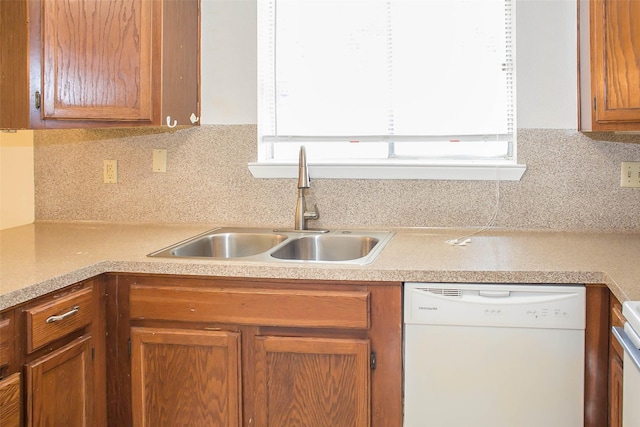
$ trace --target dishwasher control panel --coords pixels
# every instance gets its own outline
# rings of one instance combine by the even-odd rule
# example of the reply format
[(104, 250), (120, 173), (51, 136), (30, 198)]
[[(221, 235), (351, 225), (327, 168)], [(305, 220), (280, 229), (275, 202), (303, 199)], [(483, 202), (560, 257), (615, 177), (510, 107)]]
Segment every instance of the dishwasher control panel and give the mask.
[(581, 285), (528, 285), (433, 283), (405, 283), (404, 290), (405, 295), (404, 316), (406, 324), (458, 325), (574, 329), (584, 329), (586, 296), (585, 287)]

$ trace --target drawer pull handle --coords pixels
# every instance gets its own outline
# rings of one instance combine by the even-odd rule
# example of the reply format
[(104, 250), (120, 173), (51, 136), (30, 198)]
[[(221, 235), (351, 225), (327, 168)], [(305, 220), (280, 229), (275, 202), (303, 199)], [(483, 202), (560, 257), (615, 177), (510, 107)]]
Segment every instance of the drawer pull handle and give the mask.
[(76, 306), (66, 313), (59, 315), (53, 315), (46, 319), (47, 324), (56, 322), (61, 321), (79, 312), (79, 306)]

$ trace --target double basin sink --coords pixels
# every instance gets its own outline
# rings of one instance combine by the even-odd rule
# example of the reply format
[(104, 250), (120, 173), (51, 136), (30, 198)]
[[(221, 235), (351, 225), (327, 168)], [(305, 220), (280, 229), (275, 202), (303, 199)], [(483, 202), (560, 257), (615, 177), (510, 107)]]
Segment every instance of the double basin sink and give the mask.
[(371, 263), (393, 236), (393, 232), (383, 231), (362, 231), (340, 230), (325, 231), (301, 230), (282, 230), (247, 228), (217, 228), (149, 254), (150, 257), (186, 258), (221, 260), (235, 260), (269, 262), (310, 262), (365, 265)]

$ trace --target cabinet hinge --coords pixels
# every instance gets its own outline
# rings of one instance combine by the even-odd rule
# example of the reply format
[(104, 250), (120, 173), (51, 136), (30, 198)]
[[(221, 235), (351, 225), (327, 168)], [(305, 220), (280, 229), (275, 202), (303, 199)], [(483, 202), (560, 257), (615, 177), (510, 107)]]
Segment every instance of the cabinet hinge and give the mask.
[(596, 97), (594, 97), (593, 100), (593, 110), (596, 111), (596, 105), (597, 105), (596, 101)]
[(377, 362), (376, 357), (376, 353), (375, 352), (371, 352), (370, 357), (370, 368), (373, 369), (371, 370), (376, 369), (376, 364)]
[(128, 343), (128, 354), (130, 358), (131, 355), (131, 341), (129, 338)]
[(95, 360), (95, 347), (92, 347), (91, 350), (91, 356), (92, 360)]

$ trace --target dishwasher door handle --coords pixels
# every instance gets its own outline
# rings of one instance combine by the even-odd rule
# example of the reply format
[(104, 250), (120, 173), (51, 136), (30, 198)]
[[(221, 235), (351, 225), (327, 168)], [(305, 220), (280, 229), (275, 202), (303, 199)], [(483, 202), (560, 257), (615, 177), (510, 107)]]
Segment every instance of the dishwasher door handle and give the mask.
[(493, 298), (502, 298), (509, 297), (511, 293), (509, 292), (511, 291), (499, 290), (481, 290), (477, 292), (479, 296)]
[(624, 350), (630, 357), (635, 365), (637, 369), (640, 369), (640, 351), (631, 340), (627, 334), (622, 327), (616, 327), (612, 327), (612, 332), (618, 341), (622, 346)]

